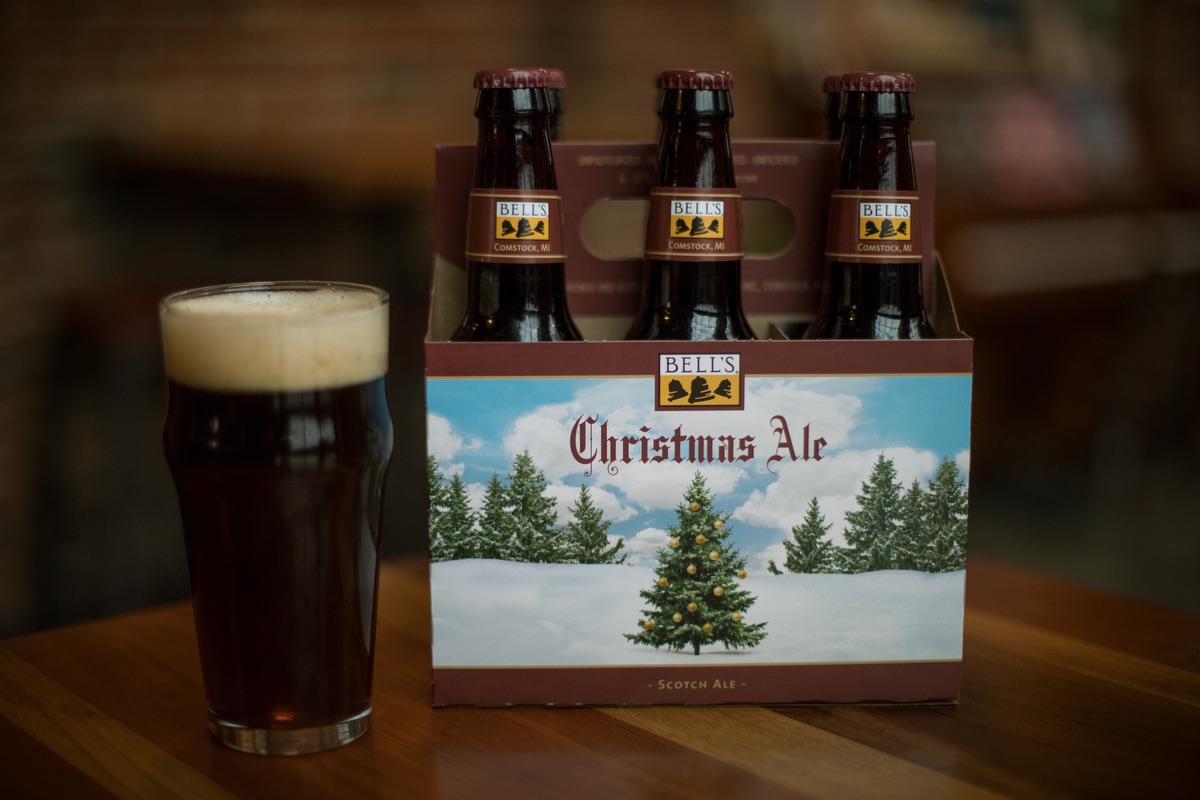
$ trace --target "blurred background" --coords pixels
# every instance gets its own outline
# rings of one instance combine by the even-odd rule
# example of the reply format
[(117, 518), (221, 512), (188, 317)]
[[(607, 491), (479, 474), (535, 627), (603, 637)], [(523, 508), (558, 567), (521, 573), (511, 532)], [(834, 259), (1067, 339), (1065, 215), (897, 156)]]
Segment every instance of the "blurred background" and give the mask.
[(654, 139), (653, 77), (666, 67), (729, 68), (735, 76), (736, 138), (819, 136), (822, 76), (849, 69), (901, 69), (918, 77), (914, 134), (938, 145), (937, 237), (962, 326), (976, 341), (969, 552), (1200, 613), (1200, 482), (1200, 85), (1198, 0), (693, 0), (689, 2), (516, 0), (212, 0), (185, 3), (136, 0), (0, 0), (0, 637), (187, 597), (187, 578), (174, 494), (160, 449), (165, 390), (158, 350), (155, 300), (168, 290), (218, 281), (290, 277), (338, 278), (381, 284), (394, 295), (391, 401), (398, 432), (385, 521), (388, 553), (419, 552), (425, 545), (422, 351), (432, 246), (433, 147), (474, 141), (472, 73), (490, 66), (558, 66), (568, 75), (566, 131), (570, 139)]

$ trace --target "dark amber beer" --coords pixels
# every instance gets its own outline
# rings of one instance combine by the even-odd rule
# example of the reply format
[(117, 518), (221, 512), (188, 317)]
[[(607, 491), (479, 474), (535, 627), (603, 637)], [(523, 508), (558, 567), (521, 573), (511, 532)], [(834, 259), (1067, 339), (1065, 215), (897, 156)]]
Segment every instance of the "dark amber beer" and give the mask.
[(733, 111), (731, 96), (733, 77), (725, 71), (667, 70), (659, 74), (659, 132), (656, 185), (651, 189), (645, 252), (645, 271), (641, 307), (624, 338), (643, 340), (744, 340), (755, 338), (741, 306), (741, 198), (736, 186), (729, 126)]
[(189, 565), (195, 620), (212, 732), (217, 741), (242, 751), (276, 754), (311, 752), (347, 743), (368, 730), (370, 717), (382, 491), (392, 445), (392, 428), (384, 386), (387, 358), (387, 294), (358, 285), (295, 282), (235, 285), (188, 291), (165, 298), (160, 309), (169, 402), (163, 442), (178, 494)]

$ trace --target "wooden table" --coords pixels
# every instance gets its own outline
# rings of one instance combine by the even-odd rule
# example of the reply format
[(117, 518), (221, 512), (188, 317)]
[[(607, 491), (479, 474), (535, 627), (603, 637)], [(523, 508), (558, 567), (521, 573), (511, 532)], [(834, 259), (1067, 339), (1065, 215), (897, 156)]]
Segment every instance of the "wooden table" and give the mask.
[(181, 797), (298, 797), (629, 798), (920, 797), (1133, 797), (1200, 796), (1200, 617), (1065, 584), (974, 559), (968, 567), (963, 694), (958, 706), (431, 709), (427, 569), (415, 560), (385, 565), (381, 588), (374, 723), (368, 735), (345, 748), (305, 757), (256, 757), (224, 749), (209, 739), (190, 608), (184, 603), (0, 642), (0, 798)]

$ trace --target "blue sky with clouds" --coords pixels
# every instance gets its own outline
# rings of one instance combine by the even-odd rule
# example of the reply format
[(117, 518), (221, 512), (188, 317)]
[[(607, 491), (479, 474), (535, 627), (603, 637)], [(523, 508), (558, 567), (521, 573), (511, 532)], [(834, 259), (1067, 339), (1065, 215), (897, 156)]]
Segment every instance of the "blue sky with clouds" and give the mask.
[[(881, 452), (894, 461), (901, 484), (930, 481), (943, 458), (956, 459), (964, 483), (969, 469), (970, 375), (746, 378), (744, 411), (654, 411), (652, 377), (576, 379), (430, 379), (427, 383), (429, 449), (445, 475), (461, 474), (476, 505), (493, 473), (507, 475), (517, 454), (527, 449), (546, 479), (564, 524), (584, 482), (611, 524), (610, 534), (624, 537), (632, 560), (650, 564), (675, 520), (675, 509), (697, 469), (703, 470), (717, 510), (730, 514), (731, 537), (754, 570), (763, 570), (769, 557), (782, 562), (782, 540), (801, 522), (810, 498), (815, 497), (838, 542), (844, 518)], [(749, 461), (715, 464), (635, 463), (588, 467), (572, 457), (569, 432), (580, 416), (607, 421), (610, 435), (642, 435), (640, 427), (650, 427), (650, 436), (669, 435), (681, 425), (685, 435), (753, 437), (756, 457)], [(822, 460), (767, 462), (778, 449), (776, 416), (785, 419), (797, 450), (806, 424), (812, 439), (825, 438)]]

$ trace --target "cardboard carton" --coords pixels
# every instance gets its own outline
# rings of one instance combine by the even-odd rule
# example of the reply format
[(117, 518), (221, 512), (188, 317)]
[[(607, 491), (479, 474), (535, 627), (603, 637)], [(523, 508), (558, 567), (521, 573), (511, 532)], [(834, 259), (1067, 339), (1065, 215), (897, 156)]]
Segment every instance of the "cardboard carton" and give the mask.
[[(942, 339), (930, 341), (795, 341), (819, 299), (828, 196), (835, 180), (836, 145), (822, 140), (734, 141), (735, 165), (745, 221), (744, 305), (760, 339), (752, 342), (628, 342), (620, 340), (640, 302), (647, 191), (653, 183), (654, 145), (638, 143), (555, 143), (554, 152), (565, 221), (569, 303), (586, 343), (453, 343), (446, 340), (464, 312), (464, 223), (475, 153), (470, 145), (437, 148), (436, 260), (426, 358), (429, 451), (437, 463), (431, 518), (434, 705), (891, 702), (953, 701), (958, 696), (961, 656), (972, 350), (946, 302), (931, 310)], [(915, 143), (927, 265), (933, 265), (934, 146)], [(926, 299), (949, 297), (938, 270), (926, 269)]]

